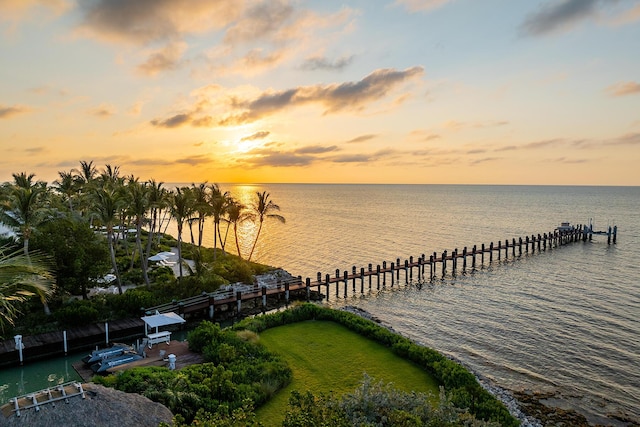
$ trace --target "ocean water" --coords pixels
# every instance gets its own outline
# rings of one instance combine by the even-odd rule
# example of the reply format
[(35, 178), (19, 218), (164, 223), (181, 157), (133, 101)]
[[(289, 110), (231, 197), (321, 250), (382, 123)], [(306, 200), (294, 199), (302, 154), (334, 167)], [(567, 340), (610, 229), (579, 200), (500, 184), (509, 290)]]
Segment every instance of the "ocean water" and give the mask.
[[(375, 315), (398, 332), (454, 358), (505, 389), (549, 392), (554, 404), (584, 413), (591, 421), (606, 425), (628, 425), (616, 420), (622, 418), (640, 422), (640, 253), (640, 187), (516, 186), (414, 185), (331, 185), (300, 184), (222, 185), (236, 197), (248, 204), (256, 191), (268, 191), (272, 200), (279, 205), (287, 223), (266, 220), (252, 260), (284, 268), (292, 274), (315, 279), (317, 272), (335, 274), (336, 269), (343, 271), (401, 259), (477, 245), (552, 231), (559, 223), (586, 224), (592, 221), (595, 230), (606, 230), (610, 224), (618, 227), (618, 244), (608, 246), (606, 236), (594, 236), (593, 241), (576, 243), (538, 253), (500, 260), (471, 271), (420, 285), (416, 283), (365, 295), (350, 295), (345, 299), (331, 295), (330, 305), (355, 305)], [(239, 230), (242, 255), (248, 257), (256, 227), (245, 223)], [(212, 227), (205, 229), (205, 245), (213, 246)], [(226, 249), (235, 254), (235, 242), (230, 232)], [(183, 239), (190, 240), (187, 228)]]

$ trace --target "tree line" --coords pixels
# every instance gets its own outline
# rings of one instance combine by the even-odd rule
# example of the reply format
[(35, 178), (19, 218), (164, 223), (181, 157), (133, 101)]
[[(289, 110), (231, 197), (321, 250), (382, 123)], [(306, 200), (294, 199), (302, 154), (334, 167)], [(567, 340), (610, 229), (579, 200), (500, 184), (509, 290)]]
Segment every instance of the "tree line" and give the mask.
[[(52, 273), (64, 273), (60, 270), (67, 267), (75, 273), (68, 276), (75, 284), (83, 298), (87, 299), (87, 283), (112, 272), (119, 294), (123, 293), (122, 269), (116, 253), (119, 242), (125, 242), (133, 235), (135, 243), (127, 254), (130, 260), (128, 267), (139, 266), (144, 284), (150, 285), (149, 258), (159, 245), (160, 240), (172, 219), (177, 227), (177, 249), (179, 280), (183, 277), (183, 235), (187, 226), (193, 245), (202, 246), (205, 222), (210, 220), (213, 225), (214, 263), (218, 248), (226, 255), (229, 233), (233, 233), (238, 258), (243, 258), (238, 237), (238, 226), (247, 221), (257, 223), (257, 230), (246, 260), (251, 260), (265, 220), (274, 220), (284, 223), (286, 218), (279, 214), (280, 208), (266, 191), (256, 192), (251, 204), (242, 204), (217, 184), (200, 183), (176, 188), (166, 188), (164, 183), (153, 179), (142, 181), (138, 176), (123, 174), (119, 166), (107, 164), (101, 170), (91, 161), (80, 161), (78, 168), (58, 172), (58, 178), (50, 184), (35, 178), (35, 174), (23, 172), (12, 174), (13, 180), (0, 185), (0, 222), (13, 232), (0, 250), (0, 321), (10, 321), (15, 314), (15, 302), (24, 300), (25, 295), (39, 295), (47, 313), (47, 298), (55, 289)], [(57, 263), (57, 271), (46, 261), (49, 254), (39, 252), (35, 255), (31, 249), (34, 237), (43, 248), (54, 246), (67, 255)], [(108, 266), (102, 262), (105, 248), (108, 253)], [(16, 244), (20, 245), (20, 254), (14, 250)], [(15, 269), (15, 264), (23, 265), (23, 269)]]

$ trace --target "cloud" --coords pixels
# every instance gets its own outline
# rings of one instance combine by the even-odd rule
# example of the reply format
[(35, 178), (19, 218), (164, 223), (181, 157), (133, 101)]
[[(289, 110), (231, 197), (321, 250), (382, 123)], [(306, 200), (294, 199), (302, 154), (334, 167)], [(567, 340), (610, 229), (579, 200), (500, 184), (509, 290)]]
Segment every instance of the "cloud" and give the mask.
[(426, 11), (434, 9), (441, 6), (450, 1), (451, 0), (396, 0), (394, 4), (402, 6), (411, 12), (415, 12)]
[(24, 114), (32, 112), (31, 108), (24, 106), (17, 105), (11, 106), (5, 106), (0, 104), (0, 119), (6, 119), (17, 115)]
[(181, 43), (171, 43), (151, 53), (145, 62), (139, 65), (137, 69), (141, 74), (152, 76), (164, 71), (176, 70), (179, 67), (181, 58), (187, 47), (186, 43), (179, 42)]
[(629, 95), (636, 94), (640, 94), (640, 83), (634, 82), (628, 81), (630, 82), (620, 82), (608, 87), (605, 91), (610, 95), (616, 97)]
[(620, 26), (630, 24), (640, 20), (640, 3), (629, 9), (622, 12), (611, 20), (611, 23), (616, 26)]
[(113, 106), (105, 104), (99, 106), (88, 111), (89, 114), (100, 118), (107, 118), (112, 116), (116, 114), (116, 110)]
[(486, 158), (476, 159), (470, 162), (470, 165), (477, 165), (483, 163), (492, 162), (497, 161), (502, 159), (499, 157), (484, 157)]
[(241, 138), (241, 141), (250, 141), (267, 138), (266, 137), (271, 133), (268, 131), (259, 131), (251, 135)]
[(53, 16), (59, 16), (70, 8), (70, 3), (65, 0), (0, 0), (0, 22), (4, 21), (13, 22), (15, 24), (26, 19), (34, 19), (33, 14), (34, 9), (47, 8), (46, 14), (38, 15), (38, 18), (45, 17), (51, 17), (53, 11)]
[(602, 3), (604, 4), (603, 0), (554, 0), (541, 7), (539, 11), (531, 15), (525, 20), (521, 26), (521, 30), (525, 35), (534, 36), (538, 36), (565, 31), (580, 22), (586, 20), (596, 14), (598, 4)]
[(39, 146), (35, 147), (25, 148), (24, 151), (30, 154), (39, 154), (43, 153), (47, 151), (47, 148), (42, 146)]
[(346, 143), (358, 143), (365, 142), (375, 138), (379, 135), (375, 134), (365, 134), (346, 141)]
[(247, 10), (242, 19), (226, 31), (224, 41), (228, 44), (233, 45), (239, 43), (243, 43), (260, 39), (276, 34), (295, 14), (295, 9), (287, 1), (281, 0), (272, 0), (272, 1), (256, 3)]
[(329, 146), (314, 145), (312, 146), (306, 146), (295, 150), (295, 153), (300, 154), (322, 154), (339, 150), (338, 146), (333, 145)]
[(180, 113), (182, 114), (177, 114), (171, 117), (164, 120), (152, 120), (151, 124), (158, 127), (175, 128), (189, 123), (193, 121), (193, 119), (190, 114), (186, 113)]
[(327, 58), (322, 56), (318, 56), (310, 57), (305, 60), (301, 66), (302, 70), (327, 70), (332, 71), (341, 70), (345, 68), (353, 62), (354, 56), (352, 55), (350, 56), (337, 58), (336, 60), (332, 61)]
[(265, 116), (276, 113), (284, 108), (309, 104), (319, 104), (325, 107), (324, 114), (335, 113), (342, 110), (358, 111), (363, 109), (366, 105), (382, 98), (390, 91), (398, 85), (422, 75), (424, 71), (422, 67), (417, 66), (401, 71), (393, 69), (378, 69), (359, 81), (337, 84), (305, 86), (276, 92), (264, 92), (254, 99), (232, 99), (231, 106), (237, 111), (219, 121), (221, 125), (234, 125), (253, 122)]

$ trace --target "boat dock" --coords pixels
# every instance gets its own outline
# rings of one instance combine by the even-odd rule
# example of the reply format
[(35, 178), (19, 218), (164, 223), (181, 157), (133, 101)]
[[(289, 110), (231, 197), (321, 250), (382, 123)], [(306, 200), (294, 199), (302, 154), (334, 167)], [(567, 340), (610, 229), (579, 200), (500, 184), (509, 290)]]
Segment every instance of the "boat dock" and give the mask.
[(85, 400), (85, 392), (81, 383), (75, 382), (68, 382), (57, 386), (51, 387), (34, 392), (12, 398), (9, 402), (1, 407), (3, 415), (7, 418), (14, 414), (19, 418), (25, 410), (29, 410), (40, 411), (41, 407), (48, 404), (55, 406), (56, 402), (64, 401), (68, 403), (69, 399), (75, 397), (80, 397)]
[(571, 243), (591, 241), (594, 235), (608, 235), (608, 244), (616, 243), (617, 235), (617, 227), (610, 227), (607, 232), (594, 231), (592, 226), (572, 226), (564, 222), (560, 227), (551, 232), (504, 240), (458, 249), (414, 257), (410, 257), (402, 262), (398, 257), (395, 262), (384, 262), (380, 265), (357, 268), (353, 266), (351, 271), (336, 269), (334, 274), (323, 274), (318, 272), (315, 280), (300, 277), (281, 280), (272, 285), (256, 285), (239, 290), (225, 290), (208, 293), (146, 309), (145, 313), (158, 313), (174, 312), (184, 317), (189, 314), (198, 313), (211, 319), (219, 318), (223, 312), (226, 316), (238, 317), (256, 312), (264, 312), (275, 306), (288, 305), (294, 294), (297, 298), (309, 301), (314, 297), (328, 300), (333, 296), (347, 298), (349, 294), (362, 294), (390, 286), (400, 285), (403, 280), (406, 285), (414, 282), (423, 283), (472, 272), (496, 261), (513, 259), (538, 252), (549, 251)]

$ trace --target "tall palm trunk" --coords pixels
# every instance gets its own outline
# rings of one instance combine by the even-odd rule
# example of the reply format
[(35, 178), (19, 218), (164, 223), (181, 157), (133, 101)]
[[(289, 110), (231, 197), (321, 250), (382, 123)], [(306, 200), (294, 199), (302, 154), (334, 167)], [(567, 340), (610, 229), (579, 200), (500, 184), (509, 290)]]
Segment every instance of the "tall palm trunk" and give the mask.
[(119, 294), (123, 293), (122, 289), (122, 285), (117, 265), (115, 254), (114, 242), (113, 235), (113, 230), (110, 226), (107, 231), (107, 238), (110, 251), (110, 254), (112, 265), (116, 279)]

